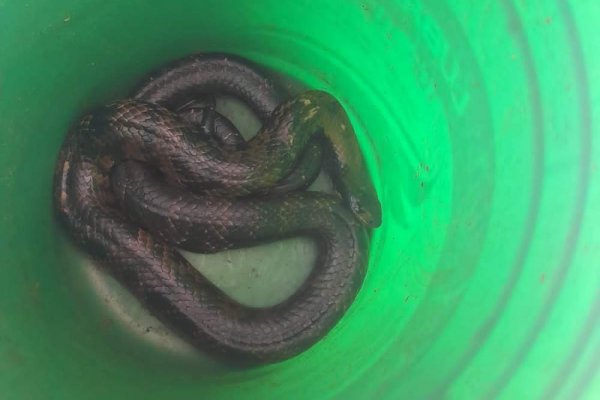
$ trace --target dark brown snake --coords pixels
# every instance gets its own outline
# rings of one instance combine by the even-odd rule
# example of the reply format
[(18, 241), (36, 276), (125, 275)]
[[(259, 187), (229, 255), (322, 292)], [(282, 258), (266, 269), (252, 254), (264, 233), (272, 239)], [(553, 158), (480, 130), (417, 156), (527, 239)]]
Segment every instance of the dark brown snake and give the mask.
[[(350, 121), (337, 99), (322, 91), (308, 91), (282, 102), (268, 81), (239, 59), (220, 55), (203, 55), (186, 59), (150, 78), (130, 100), (119, 101), (89, 114), (70, 132), (61, 150), (55, 176), (54, 193), (56, 214), (76, 242), (91, 256), (111, 271), (154, 315), (195, 346), (231, 361), (270, 362), (286, 359), (301, 352), (323, 337), (350, 306), (362, 283), (367, 263), (366, 228), (380, 225), (380, 206), (368, 175)], [(316, 266), (300, 289), (284, 302), (270, 308), (251, 308), (235, 302), (207, 280), (176, 251), (175, 247), (202, 252), (214, 252), (300, 235), (314, 238), (319, 250)], [(246, 143), (241, 141), (235, 128), (211, 108), (211, 101), (201, 104), (209, 93), (230, 94), (246, 102), (264, 123), (258, 134)], [(342, 196), (296, 190), (311, 183), (322, 149), (330, 156), (325, 164)]]

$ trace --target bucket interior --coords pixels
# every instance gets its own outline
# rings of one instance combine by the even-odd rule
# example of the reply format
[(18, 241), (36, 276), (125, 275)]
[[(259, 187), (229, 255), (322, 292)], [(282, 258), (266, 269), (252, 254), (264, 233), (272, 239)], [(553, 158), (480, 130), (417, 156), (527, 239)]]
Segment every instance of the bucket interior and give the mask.
[[(592, 122), (599, 117), (600, 47), (596, 40), (600, 9), (591, 2), (549, 1), (538, 7), (519, 1), (446, 2), (421, 0), (217, 1), (172, 2), (62, 0), (21, 2), (0, 0), (0, 199), (2, 205), (0, 304), (0, 385), (9, 398), (111, 398), (184, 399), (198, 396), (211, 399), (432, 398), (536, 398), (549, 395), (567, 398), (600, 392), (599, 285), (600, 233), (599, 152)], [(317, 345), (289, 361), (253, 369), (233, 369), (203, 357), (176, 340), (115, 283), (78, 253), (53, 218), (51, 203), (52, 174), (60, 146), (71, 124), (92, 107), (127, 96), (144, 75), (169, 61), (197, 52), (232, 52), (309, 87), (327, 90), (339, 98), (349, 112), (383, 207), (383, 224), (372, 235), (369, 271), (358, 297), (341, 322)], [(284, 248), (276, 245), (251, 259), (260, 265), (262, 254), (281, 255)]]

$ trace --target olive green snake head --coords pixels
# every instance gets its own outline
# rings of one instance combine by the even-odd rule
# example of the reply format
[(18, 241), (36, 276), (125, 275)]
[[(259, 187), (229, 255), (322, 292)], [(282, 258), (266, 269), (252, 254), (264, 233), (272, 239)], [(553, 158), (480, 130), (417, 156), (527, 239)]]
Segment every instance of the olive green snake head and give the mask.
[[(381, 206), (374, 188), (358, 143), (355, 132), (345, 110), (338, 100), (327, 92), (316, 90), (307, 91), (280, 105), (274, 112), (273, 122), (286, 126), (269, 127), (273, 129), (281, 131), (287, 130), (295, 133), (289, 136), (289, 140), (298, 140), (310, 134), (305, 132), (320, 132), (325, 136), (332, 152), (330, 171), (339, 183), (337, 188), (355, 216), (364, 226), (374, 228), (381, 224)], [(293, 116), (292, 120), (287, 119), (282, 116)]]

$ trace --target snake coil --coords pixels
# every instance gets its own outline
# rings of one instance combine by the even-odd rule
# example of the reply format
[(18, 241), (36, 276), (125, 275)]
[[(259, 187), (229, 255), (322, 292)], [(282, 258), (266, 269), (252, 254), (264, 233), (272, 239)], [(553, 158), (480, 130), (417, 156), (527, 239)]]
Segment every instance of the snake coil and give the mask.
[[(243, 59), (218, 54), (204, 54), (180, 60), (148, 78), (132, 97), (100, 108), (81, 119), (66, 138), (57, 163), (54, 186), (55, 212), (73, 239), (136, 296), (153, 315), (198, 348), (234, 361), (273, 362), (289, 358), (311, 346), (328, 332), (351, 304), (365, 276), (367, 253), (365, 227), (379, 226), (381, 211), (348, 117), (336, 98), (322, 91), (308, 91), (283, 101), (278, 90)], [(175, 247), (202, 252), (215, 252), (298, 235), (314, 238), (319, 251), (315, 268), (300, 289), (283, 303), (267, 308), (251, 308), (235, 302), (206, 279), (176, 251)], [(247, 143), (232, 124), (214, 109), (214, 94), (232, 95), (247, 103), (264, 125)], [(322, 153), (324, 166), (328, 169), (341, 196), (300, 190), (309, 184), (319, 170)]]

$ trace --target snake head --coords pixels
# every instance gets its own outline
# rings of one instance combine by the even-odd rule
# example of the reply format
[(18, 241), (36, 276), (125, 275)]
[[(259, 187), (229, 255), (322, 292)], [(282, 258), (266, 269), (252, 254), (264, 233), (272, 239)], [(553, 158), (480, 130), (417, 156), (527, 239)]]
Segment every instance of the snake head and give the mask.
[(375, 228), (381, 225), (382, 215), (381, 206), (376, 196), (373, 192), (365, 194), (357, 193), (352, 193), (345, 197), (352, 212), (359, 221), (366, 227)]
[(279, 120), (286, 121), (284, 117), (293, 116), (296, 137), (301, 132), (320, 132), (324, 137), (331, 154), (326, 164), (330, 173), (333, 175), (336, 186), (342, 195), (346, 203), (358, 221), (365, 226), (373, 228), (381, 225), (381, 207), (374, 188), (353, 127), (347, 113), (341, 103), (332, 95), (326, 92), (318, 90), (311, 90), (302, 93), (275, 111), (280, 113)]

